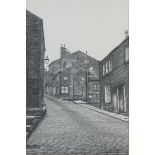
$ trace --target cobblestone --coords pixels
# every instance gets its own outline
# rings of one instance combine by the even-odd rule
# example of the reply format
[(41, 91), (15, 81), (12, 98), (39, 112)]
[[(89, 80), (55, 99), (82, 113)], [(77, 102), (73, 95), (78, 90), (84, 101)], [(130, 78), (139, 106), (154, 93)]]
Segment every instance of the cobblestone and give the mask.
[(53, 155), (60, 154), (69, 155), (73, 154), (80, 155), (102, 155), (106, 154), (111, 155), (115, 154), (120, 155), (128, 155), (128, 123), (97, 112), (80, 106), (71, 102), (67, 101), (58, 101), (46, 98), (45, 100), (47, 107), (47, 113), (43, 119), (34, 131), (29, 138), (27, 142), (28, 145), (40, 145), (39, 151), (47, 151)]

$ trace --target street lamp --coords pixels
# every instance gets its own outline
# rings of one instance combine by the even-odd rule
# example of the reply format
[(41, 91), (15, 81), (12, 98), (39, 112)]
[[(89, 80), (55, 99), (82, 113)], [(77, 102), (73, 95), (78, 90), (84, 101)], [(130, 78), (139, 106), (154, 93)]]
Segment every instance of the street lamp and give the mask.
[(47, 55), (44, 59), (44, 62), (46, 66), (44, 67), (46, 72), (47, 70), (48, 72), (48, 67), (47, 66), (49, 62), (49, 59)]
[(45, 64), (47, 64), (49, 63), (49, 59), (47, 55), (45, 59), (44, 58)]
[(47, 92), (48, 86), (46, 90), (46, 86), (49, 81), (48, 82), (49, 79), (48, 74), (47, 70), (48, 72), (47, 66), (45, 66), (46, 65), (48, 65), (49, 61), (49, 59), (47, 55), (43, 60), (44, 60), (44, 92), (45, 93), (49, 92), (48, 91)]

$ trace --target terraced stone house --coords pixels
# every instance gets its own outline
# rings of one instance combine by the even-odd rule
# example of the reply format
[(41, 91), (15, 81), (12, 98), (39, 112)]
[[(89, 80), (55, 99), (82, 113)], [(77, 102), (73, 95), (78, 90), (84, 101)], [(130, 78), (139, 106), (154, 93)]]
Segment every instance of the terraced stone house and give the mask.
[(99, 77), (98, 60), (97, 60), (92, 57), (87, 55), (87, 54), (80, 51), (75, 51), (77, 52), (70, 53), (65, 46), (66, 45), (61, 45), (60, 50), (60, 59), (58, 59), (54, 61), (49, 64), (49, 69), (50, 81), (50, 85), (46, 88), (49, 95), (59, 98), (70, 100), (79, 99), (90, 102), (91, 103), (98, 103), (99, 105)]
[(104, 109), (112, 112), (125, 114), (128, 115), (129, 111), (129, 37), (126, 37), (125, 39), (107, 55), (99, 64), (99, 68), (100, 88), (100, 107)]

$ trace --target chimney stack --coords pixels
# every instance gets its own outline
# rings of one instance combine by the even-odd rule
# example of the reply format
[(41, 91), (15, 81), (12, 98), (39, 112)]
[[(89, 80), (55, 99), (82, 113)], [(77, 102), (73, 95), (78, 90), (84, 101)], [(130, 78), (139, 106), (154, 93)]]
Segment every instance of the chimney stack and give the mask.
[(125, 33), (125, 38), (128, 38), (129, 37), (128, 30), (126, 30)]
[(61, 44), (60, 51), (60, 58), (64, 58), (65, 57), (67, 53), (67, 49), (65, 48), (65, 44)]

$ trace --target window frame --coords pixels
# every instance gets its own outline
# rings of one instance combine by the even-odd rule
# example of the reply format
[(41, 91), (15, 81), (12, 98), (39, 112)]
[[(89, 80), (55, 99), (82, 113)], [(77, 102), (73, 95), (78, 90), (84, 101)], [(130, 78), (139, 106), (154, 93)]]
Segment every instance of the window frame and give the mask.
[(101, 75), (105, 76), (106, 75), (105, 68), (105, 64), (102, 65), (102, 70), (103, 74)]
[(88, 75), (94, 75), (94, 67), (92, 66), (89, 67), (89, 72), (90, 74)]
[[(100, 89), (100, 87), (98, 83), (93, 83), (93, 90), (95, 91), (99, 91)], [(96, 88), (95, 86), (96, 84)]]
[[(61, 89), (61, 93), (64, 94), (69, 94), (69, 87), (67, 86), (62, 86)], [(66, 90), (66, 88), (67, 88), (67, 89)], [(66, 91), (67, 91), (67, 92), (66, 93)]]
[(109, 59), (109, 72), (113, 71), (112, 70), (112, 59)]
[(68, 76), (66, 75), (64, 75), (63, 78), (64, 81), (68, 81)]
[(108, 74), (112, 71), (112, 58), (109, 59), (105, 62), (104, 63), (102, 66), (102, 70), (103, 74), (102, 72), (103, 76), (103, 77)]
[(81, 81), (85, 82), (83, 81), (85, 81), (85, 77), (82, 76), (81, 79)]
[(110, 60), (106, 61), (105, 65), (106, 67), (106, 74), (110, 73), (109, 72), (109, 61)]
[(111, 86), (110, 85), (106, 85), (105, 88), (105, 96), (104, 97), (105, 103), (111, 103), (112, 102), (112, 98), (111, 94), (112, 96), (111, 90)]
[(97, 91), (97, 84), (95, 83), (93, 83), (93, 90), (96, 91)]
[[(89, 94), (88, 97), (90, 99), (94, 98), (93, 97), (93, 94)], [(91, 96), (91, 97), (90, 98), (90, 96)]]

